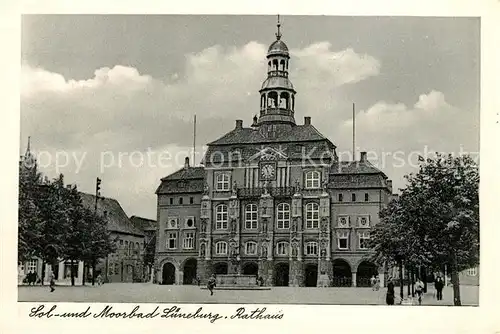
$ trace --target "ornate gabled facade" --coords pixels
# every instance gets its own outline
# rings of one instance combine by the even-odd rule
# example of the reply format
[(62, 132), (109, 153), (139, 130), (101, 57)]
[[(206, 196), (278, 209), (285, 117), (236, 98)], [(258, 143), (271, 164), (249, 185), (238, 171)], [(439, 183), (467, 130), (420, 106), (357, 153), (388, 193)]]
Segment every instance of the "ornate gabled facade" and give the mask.
[(378, 213), (390, 200), (392, 193), (391, 181), (368, 161), (364, 152), (358, 161), (338, 162), (335, 145), (313, 126), (310, 117), (304, 117), (304, 124), (297, 124), (295, 116), (295, 90), (289, 78), (289, 69), (292, 65), (288, 49), (281, 37), (278, 24), (278, 32), (267, 53), (267, 76), (260, 89), (260, 111), (249, 127), (244, 127), (243, 121), (237, 120), (233, 130), (209, 144), (201, 167), (191, 167), (187, 158), (184, 168), (163, 179), (157, 191), (158, 201), (158, 239), (156, 253), (156, 281), (161, 284), (190, 284), (198, 279), (203, 282), (212, 274), (240, 273), (259, 276), (265, 286), (346, 286), (367, 285), (372, 275), (380, 274), (383, 281), (384, 269), (367, 262), (370, 252), (367, 248), (370, 230), (378, 221)]

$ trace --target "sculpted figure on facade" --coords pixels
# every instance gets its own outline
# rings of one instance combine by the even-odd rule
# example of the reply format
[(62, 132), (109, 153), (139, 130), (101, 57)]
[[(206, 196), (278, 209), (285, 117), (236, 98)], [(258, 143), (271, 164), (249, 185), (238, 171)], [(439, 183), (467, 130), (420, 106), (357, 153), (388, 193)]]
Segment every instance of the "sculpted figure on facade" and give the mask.
[(206, 253), (206, 246), (205, 242), (202, 242), (200, 246), (200, 257), (204, 258)]
[(261, 247), (261, 255), (263, 258), (267, 258), (268, 250), (268, 248), (267, 243), (263, 243)]
[(238, 182), (234, 181), (232, 187), (232, 194), (233, 196), (237, 196), (237, 183)]

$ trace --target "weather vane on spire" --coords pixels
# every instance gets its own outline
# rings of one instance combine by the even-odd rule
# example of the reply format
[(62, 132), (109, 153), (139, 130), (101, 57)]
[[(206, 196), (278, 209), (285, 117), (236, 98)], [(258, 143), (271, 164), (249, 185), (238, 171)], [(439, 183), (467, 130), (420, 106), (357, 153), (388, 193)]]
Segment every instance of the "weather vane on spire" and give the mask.
[(279, 41), (281, 37), (282, 36), (280, 30), (281, 25), (280, 20), (280, 16), (278, 13), (277, 18), (277, 30), (276, 37)]

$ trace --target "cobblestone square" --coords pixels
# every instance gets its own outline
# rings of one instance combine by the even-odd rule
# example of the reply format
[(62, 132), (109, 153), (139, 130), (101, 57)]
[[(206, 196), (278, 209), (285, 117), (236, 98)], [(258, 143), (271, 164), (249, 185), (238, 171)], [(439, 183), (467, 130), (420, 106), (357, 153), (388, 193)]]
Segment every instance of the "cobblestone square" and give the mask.
[[(19, 286), (18, 291), (18, 301), (23, 302), (80, 302), (135, 303), (187, 303), (272, 304), (312, 304), (335, 305), (385, 305), (385, 298), (386, 288), (375, 291), (369, 288), (311, 288), (273, 287), (269, 290), (215, 290), (211, 297), (209, 291), (197, 286), (167, 285), (157, 285), (146, 283), (113, 283), (100, 286), (58, 286), (53, 293), (49, 293), (49, 286)], [(423, 305), (440, 305), (449, 306), (453, 305), (452, 288), (448, 286), (443, 292), (444, 301), (436, 301), (433, 287), (429, 287), (428, 291), (423, 300)], [(479, 286), (461, 286), (462, 305), (477, 306), (479, 301)], [(406, 286), (404, 291), (406, 297)]]

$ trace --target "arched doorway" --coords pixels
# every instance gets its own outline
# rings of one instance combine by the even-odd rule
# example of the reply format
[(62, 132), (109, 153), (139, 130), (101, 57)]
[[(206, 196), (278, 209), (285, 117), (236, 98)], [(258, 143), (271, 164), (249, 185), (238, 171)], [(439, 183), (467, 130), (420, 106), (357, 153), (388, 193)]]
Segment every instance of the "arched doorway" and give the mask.
[(377, 267), (376, 265), (372, 263), (367, 261), (362, 261), (358, 266), (356, 280), (356, 286), (359, 287), (370, 287), (371, 285), (370, 278), (373, 276), (377, 277), (378, 273)]
[(168, 262), (163, 265), (162, 278), (162, 284), (166, 285), (170, 285), (175, 284), (175, 266), (171, 263)]
[(246, 275), (251, 275), (258, 276), (258, 266), (257, 264), (253, 262), (248, 262), (250, 263), (246, 263), (243, 267), (243, 274)]
[(345, 260), (339, 259), (333, 260), (333, 287), (348, 287), (352, 286), (352, 275), (350, 266)]
[(316, 287), (317, 285), (318, 272), (318, 268), (317, 264), (308, 264), (305, 269), (305, 280), (304, 285), (307, 287)]
[(274, 282), (275, 286), (288, 286), (289, 284), (289, 264), (287, 263), (280, 263), (275, 265), (275, 278)]
[(185, 262), (183, 272), (183, 284), (186, 285), (197, 284), (196, 280), (197, 276), (197, 260), (195, 259), (189, 259)]
[(228, 272), (228, 264), (224, 262), (219, 262), (214, 265), (214, 273), (217, 275), (226, 275)]

